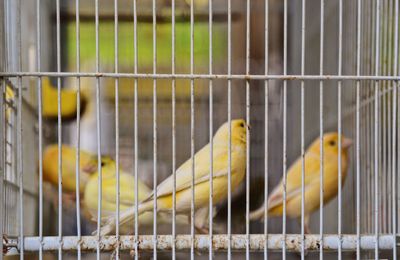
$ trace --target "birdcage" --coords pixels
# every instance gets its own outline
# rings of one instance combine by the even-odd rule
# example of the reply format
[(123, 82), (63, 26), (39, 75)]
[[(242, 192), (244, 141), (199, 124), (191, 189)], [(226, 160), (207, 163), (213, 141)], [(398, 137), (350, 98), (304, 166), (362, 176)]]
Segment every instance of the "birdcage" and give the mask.
[[(399, 2), (395, 0), (303, 0), (299, 1), (257, 0), (149, 0), (78, 0), (74, 1), (50, 0), (0, 0), (0, 8), (0, 197), (0, 234), (3, 238), (1, 259), (13, 255), (28, 258), (155, 258), (192, 259), (197, 258), (260, 259), (335, 258), (342, 259), (397, 259), (398, 208), (398, 163), (400, 156), (398, 140), (399, 22)], [(218, 159), (213, 136), (224, 122), (232, 123), (237, 118), (243, 118), (248, 126), (243, 143), (243, 180), (233, 186), (236, 161), (233, 126), (227, 129), (225, 185), (214, 187), (219, 172), (210, 166)], [(184, 211), (178, 202), (181, 165), (186, 162), (188, 182), (186, 189), (189, 193)], [(165, 178), (171, 179), (171, 205), (164, 210), (157, 194)], [(196, 175), (199, 167), (206, 167), (203, 182), (208, 188), (202, 208), (196, 204), (199, 185)], [(269, 198), (277, 185), (281, 185), (280, 217), (270, 211)], [(337, 132), (336, 154), (330, 157), (324, 139), (327, 132)], [(148, 215), (140, 217), (141, 191), (138, 182), (147, 187)], [(107, 235), (101, 233), (105, 216), (115, 220), (115, 230)], [(203, 230), (195, 226), (199, 210), (205, 212)], [(130, 210), (134, 213), (126, 229), (120, 217)], [(341, 153), (344, 139), (354, 141), (344, 158)], [(318, 154), (312, 160), (308, 147), (316, 139)], [(262, 217), (252, 222), (250, 213), (261, 206)], [(211, 149), (201, 160), (196, 155), (209, 142)], [(313, 183), (310, 179), (310, 161), (315, 166)], [(326, 186), (321, 184), (333, 176), (336, 182)], [(296, 206), (300, 214), (294, 219), (290, 211)], [(73, 152), (65, 155), (63, 145), (69, 145)], [(299, 167), (296, 174), (291, 174), (296, 159)], [(57, 152), (47, 157), (52, 143)], [(297, 176), (296, 189), (292, 191), (293, 176)], [(105, 168), (111, 160), (116, 167)], [(316, 205), (311, 211), (308, 206), (311, 201)], [(90, 167), (90, 177), (83, 178)], [(218, 189), (228, 189), (220, 196)], [(297, 195), (297, 205), (290, 202)]]

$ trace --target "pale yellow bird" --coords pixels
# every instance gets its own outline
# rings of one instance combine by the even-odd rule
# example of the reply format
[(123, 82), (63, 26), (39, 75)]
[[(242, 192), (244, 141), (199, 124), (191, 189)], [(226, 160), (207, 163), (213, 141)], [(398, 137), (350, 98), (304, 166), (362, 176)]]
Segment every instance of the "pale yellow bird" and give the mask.
[[(76, 190), (76, 148), (63, 144), (61, 147), (62, 165), (62, 184), (63, 192), (69, 192), (74, 194)], [(45, 148), (43, 155), (43, 179), (56, 187), (58, 186), (58, 152), (59, 154), (58, 144), (53, 144)], [(91, 175), (97, 172), (97, 155), (89, 153), (81, 149), (80, 154), (79, 170), (80, 168), (80, 185), (79, 189), (82, 194), (85, 186)]]
[[(248, 127), (244, 120), (239, 119), (237, 120), (232, 120), (230, 126), (227, 122), (221, 126), (213, 137), (213, 205), (226, 199), (228, 190), (228, 159), (229, 127), (231, 127), (231, 190), (233, 193), (242, 181), (245, 175), (246, 149), (246, 136)], [(194, 187), (195, 217), (196, 219), (194, 224), (199, 230), (203, 230), (205, 216), (208, 215), (209, 195), (210, 143), (208, 144), (195, 154), (194, 159), (195, 164), (194, 169)], [(176, 212), (179, 214), (189, 215), (191, 210), (192, 191), (191, 187), (192, 183), (192, 161), (190, 158), (176, 170)], [(174, 182), (173, 175), (172, 175), (159, 184), (157, 188), (157, 208), (158, 212), (162, 212), (171, 213), (173, 205), (173, 190)], [(138, 205), (138, 215), (153, 211), (153, 205), (154, 193), (152, 193)], [(131, 207), (120, 214), (120, 222), (122, 225), (129, 222), (133, 222), (135, 214), (135, 208)], [(100, 231), (101, 235), (110, 234), (115, 228), (115, 216), (111, 216), (107, 221)]]
[[(324, 195), (323, 200), (325, 204), (331, 200), (337, 195), (338, 189), (338, 155), (340, 151), (341, 158), (341, 183), (344, 183), (347, 173), (348, 160), (347, 153), (352, 141), (342, 135), (341, 142), (341, 152), (338, 147), (339, 141), (338, 133), (328, 133), (323, 136), (323, 167), (324, 179), (323, 183)], [(311, 213), (319, 208), (320, 204), (320, 138), (317, 138), (309, 147), (306, 151), (304, 161), (305, 165), (304, 178), (304, 192), (305, 232), (309, 234), (309, 217)], [(302, 190), (301, 184), (302, 180), (302, 161), (299, 157), (289, 169), (287, 173), (286, 192), (286, 216), (293, 218), (301, 218), (301, 212)], [(268, 216), (282, 216), (283, 212), (283, 181), (281, 180), (268, 197)], [(250, 220), (264, 220), (265, 204), (263, 206), (250, 213)]]
[[(52, 85), (48, 77), (42, 77), (42, 99), (43, 97), (42, 106), (42, 114), (45, 119), (53, 120), (57, 120), (58, 116), (58, 88)], [(61, 88), (61, 115), (62, 119), (67, 120), (76, 118), (77, 108), (77, 91), (71, 89)], [(86, 96), (82, 94), (80, 103), (81, 113), (85, 110), (87, 100)]]
[[(102, 167), (102, 189), (101, 214), (102, 218), (106, 218), (115, 214), (117, 206), (116, 203), (117, 187), (116, 162), (112, 160), (104, 160), (104, 157), (101, 162), (105, 161), (105, 166)], [(135, 180), (134, 176), (127, 173), (120, 169), (120, 189), (119, 194), (120, 210), (121, 212), (135, 206)], [(97, 221), (98, 205), (98, 172), (91, 176), (85, 188), (83, 204), (84, 209), (90, 216), (93, 221)], [(145, 185), (142, 181), (138, 180), (138, 202), (139, 202), (147, 198), (151, 193), (151, 189)], [(139, 225), (148, 226), (153, 224), (153, 212), (145, 212), (139, 217), (138, 221)], [(133, 221), (120, 226), (120, 234), (132, 234), (134, 230), (134, 223)], [(157, 220), (159, 224), (170, 223), (172, 220), (171, 216), (159, 214)], [(177, 224), (187, 224), (187, 218), (182, 218), (182, 216), (176, 216)]]
[[(11, 87), (7, 86), (6, 89), (6, 99), (4, 99), (8, 102), (12, 103), (14, 99), (15, 95), (13, 89)], [(10, 119), (11, 113), (11, 109), (8, 104), (6, 107), (7, 107), (6, 112), (6, 118), (8, 122)]]

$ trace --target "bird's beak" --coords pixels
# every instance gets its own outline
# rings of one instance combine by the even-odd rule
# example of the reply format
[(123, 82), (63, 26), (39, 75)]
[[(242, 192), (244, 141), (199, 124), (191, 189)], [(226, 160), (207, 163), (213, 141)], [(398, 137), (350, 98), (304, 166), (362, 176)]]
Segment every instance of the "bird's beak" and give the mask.
[(251, 126), (249, 125), (247, 125), (247, 129), (250, 131), (251, 130)]
[(82, 167), (82, 171), (89, 174), (93, 174), (93, 173), (97, 172), (98, 167), (97, 164), (98, 163), (88, 163), (88, 164)]
[(350, 148), (348, 147), (352, 146), (353, 142), (351, 139), (347, 138), (344, 137), (342, 140), (342, 148), (345, 149)]

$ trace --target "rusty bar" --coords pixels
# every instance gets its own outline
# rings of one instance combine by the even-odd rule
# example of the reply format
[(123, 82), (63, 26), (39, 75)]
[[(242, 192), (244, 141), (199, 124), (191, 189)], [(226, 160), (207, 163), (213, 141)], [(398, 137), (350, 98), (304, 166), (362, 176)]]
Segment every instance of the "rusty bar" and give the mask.
[[(249, 242), (249, 247), (251, 252), (263, 252), (265, 244), (265, 239), (267, 236), (268, 250), (282, 250), (283, 234), (270, 234), (266, 236), (262, 234), (251, 234)], [(77, 236), (65, 236), (63, 240), (63, 250), (77, 250), (79, 243), (82, 251), (95, 251), (97, 247), (97, 240), (96, 236), (83, 236), (80, 243)], [(302, 235), (286, 234), (285, 245), (287, 251), (296, 252), (301, 252)], [(212, 241), (214, 251), (227, 251), (229, 242), (228, 235), (214, 235)], [(305, 249), (308, 251), (319, 251), (321, 243), (320, 236), (316, 234), (314, 235), (305, 235)], [(328, 234), (323, 237), (323, 249), (329, 251), (338, 251), (339, 237), (336, 235)], [(357, 235), (342, 235), (342, 251), (355, 251), (357, 248)], [(157, 235), (157, 250), (172, 250), (172, 246), (174, 239), (172, 235)], [(198, 251), (209, 251), (210, 236), (206, 235), (195, 235), (194, 240), (195, 249)], [(153, 235), (140, 235), (138, 242), (138, 249), (144, 251), (150, 251), (154, 250)], [(231, 250), (244, 250), (246, 247), (246, 234), (236, 234), (231, 236)], [(100, 246), (102, 252), (107, 251), (113, 251), (118, 244), (118, 240), (116, 236), (107, 236), (102, 238)], [(176, 250), (186, 251), (190, 250), (191, 244), (191, 235), (176, 235)], [(43, 237), (43, 250), (48, 251), (53, 251), (58, 250), (59, 246), (58, 237), (54, 236)], [(392, 250), (394, 245), (393, 240), (393, 236), (389, 234), (379, 236), (379, 250)], [(375, 247), (375, 235), (361, 235), (360, 246), (362, 250), (373, 250)], [(29, 251), (33, 252), (38, 250), (40, 246), (40, 238), (36, 236), (34, 237), (25, 237), (24, 241), (25, 247), (25, 251)], [(120, 250), (126, 251), (134, 249), (135, 236), (120, 236)], [(19, 242), (18, 238), (9, 238), (9, 242), (4, 245), (10, 248), (18, 248)]]

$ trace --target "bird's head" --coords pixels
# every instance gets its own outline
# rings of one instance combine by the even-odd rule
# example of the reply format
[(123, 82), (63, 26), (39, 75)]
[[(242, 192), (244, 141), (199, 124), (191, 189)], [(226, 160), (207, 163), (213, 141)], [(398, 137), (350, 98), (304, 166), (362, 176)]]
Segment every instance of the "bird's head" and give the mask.
[[(324, 134), (323, 139), (323, 147), (326, 152), (338, 153), (339, 147), (339, 134), (336, 132), (332, 132)], [(352, 140), (342, 135), (341, 138), (341, 148), (342, 152), (347, 152), (347, 151), (353, 143)], [(317, 138), (310, 147), (310, 149), (315, 151), (319, 151), (320, 145), (320, 140), (321, 139)]]
[[(236, 142), (246, 143), (246, 136), (247, 132), (250, 128), (250, 126), (246, 124), (245, 120), (241, 119), (236, 119), (231, 121), (231, 137), (232, 143), (238, 143)], [(214, 137), (215, 142), (216, 141), (220, 141), (227, 142), (229, 137), (229, 126), (228, 122), (226, 122), (219, 128)]]
[(104, 155), (101, 158), (101, 167), (107, 167), (111, 165), (115, 165), (115, 162), (110, 156)]
[[(98, 159), (97, 155), (92, 155), (92, 159), (90, 160), (83, 166), (82, 170), (87, 173), (92, 174), (97, 172), (98, 168)], [(101, 167), (103, 168), (114, 167), (115, 169), (115, 161), (109, 156), (104, 155), (104, 156), (101, 157)]]

